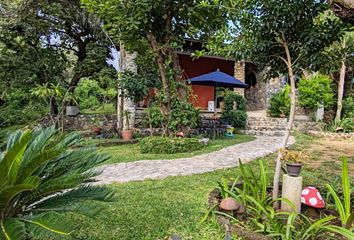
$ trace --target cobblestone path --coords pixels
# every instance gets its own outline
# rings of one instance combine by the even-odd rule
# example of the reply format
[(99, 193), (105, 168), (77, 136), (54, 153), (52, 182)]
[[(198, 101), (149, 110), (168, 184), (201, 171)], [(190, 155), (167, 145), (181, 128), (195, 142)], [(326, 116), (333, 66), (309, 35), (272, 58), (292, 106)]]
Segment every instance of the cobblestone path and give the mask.
[[(162, 179), (171, 176), (182, 176), (210, 172), (219, 169), (234, 167), (238, 165), (238, 158), (243, 162), (248, 162), (260, 157), (262, 157), (274, 152), (281, 147), (282, 137), (259, 136), (253, 141), (238, 144), (213, 152), (188, 158), (183, 158), (171, 160), (144, 160), (132, 162), (107, 165), (100, 168), (102, 172), (96, 179), (98, 184), (109, 184), (119, 182), (139, 181), (147, 179)], [(289, 144), (293, 144), (295, 141), (292, 136), (289, 140)]]

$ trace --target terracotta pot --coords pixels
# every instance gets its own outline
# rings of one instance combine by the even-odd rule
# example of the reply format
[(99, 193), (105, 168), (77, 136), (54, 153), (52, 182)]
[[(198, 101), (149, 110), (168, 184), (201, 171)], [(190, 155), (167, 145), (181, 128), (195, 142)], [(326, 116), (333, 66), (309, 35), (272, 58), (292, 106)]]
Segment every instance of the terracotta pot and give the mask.
[(287, 172), (289, 176), (298, 177), (300, 175), (301, 169), (303, 165), (303, 163), (286, 163), (286, 166)]
[(93, 133), (97, 134), (97, 135), (101, 133), (101, 128), (97, 127), (98, 126), (93, 126), (92, 129)]
[(122, 139), (125, 140), (131, 140), (133, 137), (133, 132), (135, 131), (131, 130), (122, 130), (121, 135), (122, 135)]

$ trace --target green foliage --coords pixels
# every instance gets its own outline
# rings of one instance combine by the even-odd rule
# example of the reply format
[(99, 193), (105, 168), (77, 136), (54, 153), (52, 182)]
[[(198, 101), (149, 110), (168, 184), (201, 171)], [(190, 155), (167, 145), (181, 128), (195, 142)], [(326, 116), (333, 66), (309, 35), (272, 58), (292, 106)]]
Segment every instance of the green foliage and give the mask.
[(291, 86), (287, 85), (285, 87), (281, 89), (275, 94), (270, 98), (270, 105), (268, 109), (268, 113), (273, 117), (289, 116), (290, 110), (290, 101), (291, 103), (290, 96), (290, 87)]
[(323, 104), (326, 108), (330, 107), (333, 103), (333, 99), (334, 95), (331, 87), (332, 81), (328, 76), (320, 74), (316, 74), (307, 79), (301, 79), (298, 84), (299, 96), (299, 103), (304, 107), (311, 110), (316, 110), (319, 104)]
[(47, 239), (68, 239), (72, 230), (72, 224), (63, 213), (71, 212), (93, 217), (103, 210), (103, 206), (100, 202), (113, 200), (113, 193), (104, 187), (92, 186), (86, 182), (99, 173), (92, 170), (108, 158), (99, 154), (93, 148), (67, 149), (80, 141), (80, 137), (75, 134), (64, 136), (58, 136), (54, 127), (23, 131), (19, 130), (10, 135), (7, 141), (6, 150), (0, 154), (0, 239), (17, 240), (32, 238)]
[(240, 95), (232, 91), (225, 91), (224, 98), (224, 107), (221, 118), (226, 121), (228, 122), (228, 124), (236, 128), (245, 128), (247, 124), (247, 120), (246, 105), (245, 99)]
[(139, 145), (140, 143), (140, 148), (142, 153), (149, 153), (162, 154), (160, 153), (170, 154), (186, 152), (192, 152), (200, 149), (203, 148), (203, 144), (200, 143), (198, 139), (192, 138), (179, 138), (157, 137), (148, 137), (140, 140)]
[(354, 118), (354, 95), (349, 95), (351, 96), (347, 96), (343, 101), (343, 117), (346, 118)]
[(182, 100), (177, 98), (173, 100), (171, 112), (170, 119), (168, 122), (168, 129), (169, 129), (174, 132), (188, 129), (192, 129), (196, 127), (200, 121), (200, 111), (197, 109), (193, 107), (193, 105), (185, 100)]
[(125, 96), (126, 96), (133, 100), (134, 103), (138, 103), (142, 101), (148, 94), (149, 87), (155, 86), (154, 85), (154, 75), (144, 74), (145, 75), (137, 74), (128, 71), (124, 71), (121, 75), (119, 84)]
[[(225, 55), (239, 59), (249, 59), (257, 63), (262, 67), (269, 67), (267, 74), (274, 76), (279, 76), (279, 73), (287, 73), (288, 69), (284, 63), (286, 59), (284, 43), (287, 43), (292, 60), (292, 66), (295, 72), (299, 72), (303, 69), (305, 69), (320, 57), (320, 52), (334, 41), (338, 40), (346, 29), (338, 18), (326, 18), (322, 16), (328, 15), (326, 11), (329, 7), (325, 0), (317, 1), (312, 0), (292, 1), (264, 0), (256, 0), (246, 1), (232, 0), (223, 2), (233, 25), (227, 24), (224, 29), (220, 29), (219, 33), (209, 43), (208, 49), (215, 54)], [(214, 4), (212, 0), (210, 4), (212, 8)], [(224, 44), (228, 40), (230, 44)]]
[(246, 103), (245, 98), (233, 91), (227, 90), (224, 94), (224, 107), (225, 111), (230, 111), (235, 109), (234, 105), (235, 106), (236, 104), (236, 109), (242, 111), (246, 111)]
[(326, 185), (327, 188), (331, 196), (334, 200), (337, 211), (340, 217), (341, 223), (342, 221), (342, 226), (347, 228), (348, 229), (352, 229), (354, 226), (353, 227), (354, 219), (354, 212), (352, 212), (351, 199), (351, 191), (349, 175), (348, 160), (347, 158), (343, 157), (342, 160), (342, 183), (343, 199), (341, 200), (336, 192), (331, 185), (327, 184)]
[(150, 106), (150, 107), (144, 111), (147, 115), (147, 119), (146, 117), (145, 122), (149, 127), (155, 128), (159, 127), (163, 128), (163, 125), (167, 123), (167, 128), (173, 132), (179, 131), (183, 131), (189, 129), (196, 128), (200, 121), (200, 112), (198, 109), (194, 108), (192, 104), (186, 101), (177, 98), (173, 100), (172, 105), (171, 113), (169, 119), (165, 119), (161, 112), (160, 108), (155, 105)]
[(151, 128), (157, 128), (161, 127), (161, 124), (163, 120), (163, 117), (160, 111), (160, 109), (159, 107), (155, 105), (152, 105), (143, 111), (145, 112), (147, 117), (146, 117), (144, 122)]
[(93, 110), (99, 108), (105, 104), (112, 103), (116, 99), (117, 93), (116, 81), (118, 81), (108, 74), (103, 76), (96, 76), (89, 78), (85, 78), (80, 81), (78, 85), (75, 89), (75, 94), (79, 101), (80, 109), (89, 109)]
[[(231, 187), (226, 183), (225, 179), (218, 187), (222, 189), (221, 194), (225, 196), (229, 196), (235, 198), (238, 202), (243, 204), (246, 208), (247, 214), (247, 221), (241, 222), (243, 226), (248, 229), (276, 239), (315, 239), (313, 238), (324, 239), (330, 233), (335, 233), (351, 239), (354, 235), (352, 231), (339, 226), (331, 225), (331, 222), (337, 217), (333, 216), (328, 216), (315, 220), (309, 218), (302, 214), (285, 212), (276, 212), (272, 206), (272, 199), (268, 192), (268, 167), (263, 161), (259, 161), (259, 175), (249, 165), (243, 165), (240, 160), (240, 170), (239, 175), (241, 177), (236, 179)], [(346, 192), (344, 195), (346, 202), (346, 213), (350, 212), (347, 207), (350, 209), (350, 189), (347, 168), (343, 162), (343, 184)], [(283, 201), (295, 208), (294, 204), (286, 199), (281, 198), (276, 201)], [(235, 183), (239, 180), (243, 181), (242, 188)], [(222, 212), (215, 212), (220, 214), (234, 218)]]

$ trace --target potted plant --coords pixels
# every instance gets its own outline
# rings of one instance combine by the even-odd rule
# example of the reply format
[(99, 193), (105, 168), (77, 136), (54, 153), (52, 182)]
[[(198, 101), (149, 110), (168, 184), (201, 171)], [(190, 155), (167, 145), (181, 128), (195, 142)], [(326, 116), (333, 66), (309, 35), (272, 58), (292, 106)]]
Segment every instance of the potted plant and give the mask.
[(283, 159), (286, 163), (286, 167), (287, 173), (289, 176), (298, 177), (300, 174), (302, 167), (304, 164), (303, 163), (306, 158), (305, 154), (302, 152), (296, 151), (282, 150), (282, 161)]
[(67, 92), (64, 97), (63, 102), (63, 104), (67, 103), (66, 108), (65, 106), (66, 115), (69, 116), (75, 116), (79, 114), (80, 112), (79, 106), (76, 98), (74, 94), (75, 93)]
[(126, 121), (126, 125), (123, 129), (122, 132), (122, 136), (123, 140), (129, 140), (133, 138), (133, 129), (130, 128), (130, 122), (129, 122), (131, 114), (129, 110), (125, 110), (123, 113)]

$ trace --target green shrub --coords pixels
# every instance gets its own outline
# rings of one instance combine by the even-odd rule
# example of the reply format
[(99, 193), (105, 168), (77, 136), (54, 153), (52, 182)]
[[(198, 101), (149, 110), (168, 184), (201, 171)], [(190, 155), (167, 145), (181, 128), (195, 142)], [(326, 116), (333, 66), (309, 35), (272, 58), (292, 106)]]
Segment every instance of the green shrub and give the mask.
[(186, 101), (183, 101), (179, 99), (175, 99), (172, 103), (172, 109), (169, 123), (168, 124), (168, 129), (174, 132), (184, 130), (187, 128), (192, 129), (190, 128), (195, 128), (198, 124), (200, 120), (200, 112), (199, 110), (194, 108), (192, 104)]
[(236, 128), (242, 129), (246, 127), (247, 123), (247, 114), (245, 111), (237, 110), (230, 110), (232, 111), (224, 112), (222, 114), (222, 119), (226, 120), (228, 124)]
[(170, 120), (164, 119), (164, 116), (162, 115), (159, 107), (155, 105), (150, 106), (149, 108), (145, 110), (147, 117), (145, 121), (145, 124), (153, 128), (161, 127), (162, 129), (162, 124), (168, 122), (167, 128), (173, 132), (179, 131), (183, 131), (188, 128), (190, 129), (196, 127), (200, 121), (200, 111), (194, 108), (193, 105), (188, 102), (183, 101), (179, 99), (173, 99), (172, 106), (170, 116)]
[(245, 128), (247, 124), (246, 102), (244, 98), (240, 95), (232, 91), (227, 91), (225, 92), (224, 103), (224, 108), (222, 114), (221, 119), (225, 121), (230, 125), (236, 128)]
[(354, 95), (352, 95), (347, 97), (346, 97), (343, 102), (343, 116), (346, 118), (354, 118)]
[(151, 106), (144, 110), (144, 111), (146, 114), (146, 119), (144, 119), (144, 124), (150, 127), (151, 128), (160, 128), (163, 120), (163, 116), (162, 115), (159, 107), (155, 105), (151, 105)]
[(317, 74), (307, 79), (301, 79), (298, 84), (299, 96), (299, 101), (300, 105), (307, 109), (312, 110), (316, 110), (319, 104), (323, 104), (325, 108), (330, 107), (333, 103), (334, 94), (331, 85), (332, 81), (327, 75)]
[(290, 86), (286, 84), (286, 87), (282, 88), (279, 92), (273, 95), (270, 99), (270, 105), (268, 109), (268, 113), (273, 117), (289, 116), (290, 110), (290, 106), (291, 100), (289, 95), (290, 93)]
[(167, 154), (179, 153), (186, 152), (192, 152), (201, 149), (204, 145), (200, 143), (198, 139), (192, 138), (178, 138), (158, 137), (148, 137), (141, 139), (139, 143), (140, 147), (142, 153)]
[(224, 109), (225, 111), (229, 111), (234, 110), (234, 105), (236, 105), (236, 109), (242, 111), (246, 111), (246, 103), (245, 98), (235, 92), (228, 90), (226, 90), (224, 96)]

